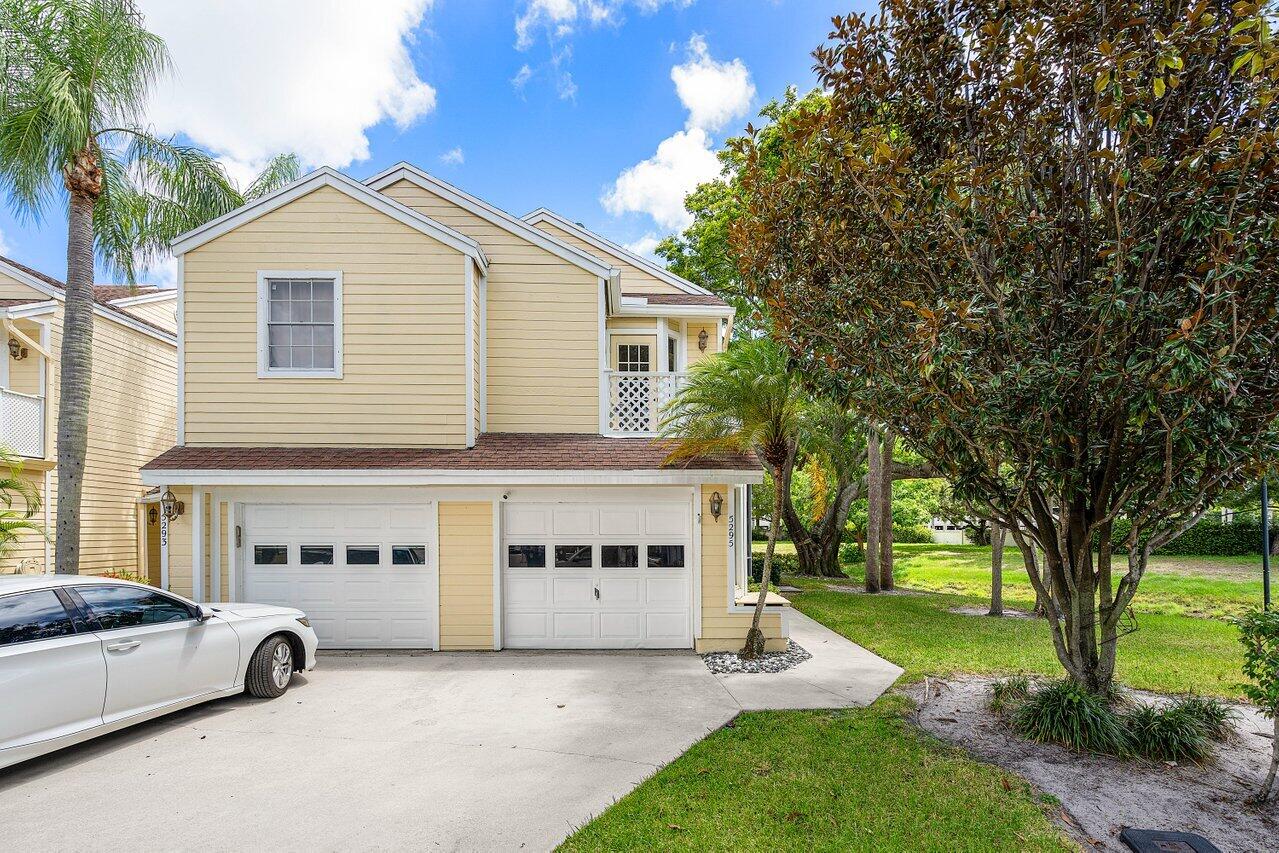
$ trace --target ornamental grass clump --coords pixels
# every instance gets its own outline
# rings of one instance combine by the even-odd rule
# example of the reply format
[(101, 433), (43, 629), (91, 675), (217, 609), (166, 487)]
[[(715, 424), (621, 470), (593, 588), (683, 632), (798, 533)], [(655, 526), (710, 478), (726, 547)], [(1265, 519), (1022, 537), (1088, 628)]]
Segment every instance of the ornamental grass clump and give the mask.
[(1011, 713), (1029, 698), (1031, 690), (1031, 683), (1028, 677), (1023, 675), (1016, 675), (1008, 678), (995, 681), (991, 686), (990, 709), (995, 713), (1002, 716)]
[(1121, 722), (1128, 733), (1132, 754), (1155, 760), (1178, 762), (1188, 761), (1200, 763), (1211, 755), (1212, 743), (1206, 733), (1205, 723), (1193, 711), (1175, 703), (1166, 707), (1140, 706), (1122, 717)]
[(1232, 722), (1236, 715), (1232, 708), (1219, 700), (1195, 695), (1191, 695), (1174, 701), (1172, 706), (1196, 719), (1202, 728), (1204, 735), (1211, 740), (1218, 742), (1226, 742), (1235, 737), (1235, 730)]
[(1089, 751), (1124, 757), (1131, 754), (1131, 738), (1120, 717), (1104, 696), (1086, 690), (1071, 680), (1061, 680), (1035, 691), (1010, 714), (1010, 722), (1014, 730), (1028, 739), (1043, 743), (1056, 743), (1077, 751)]

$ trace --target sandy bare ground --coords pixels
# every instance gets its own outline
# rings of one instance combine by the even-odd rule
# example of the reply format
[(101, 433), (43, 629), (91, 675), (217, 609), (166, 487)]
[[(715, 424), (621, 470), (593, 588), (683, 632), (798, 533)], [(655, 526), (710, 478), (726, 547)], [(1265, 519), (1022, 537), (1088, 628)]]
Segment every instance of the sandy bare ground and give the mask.
[[(1244, 803), (1258, 788), (1270, 757), (1272, 724), (1253, 709), (1240, 705), (1236, 722), (1237, 740), (1218, 747), (1215, 761), (1202, 766), (1116, 760), (1028, 742), (1010, 733), (1005, 724), (986, 708), (991, 679), (970, 677), (945, 681), (931, 680), (910, 685), (903, 690), (920, 705), (916, 720), (923, 729), (983, 760), (1012, 771), (1061, 802), (1065, 827), (1085, 848), (1113, 851), (1127, 851), (1118, 836), (1122, 826), (1198, 832), (1224, 851), (1273, 851), (1279, 848), (1279, 802), (1262, 809)], [(1132, 693), (1138, 701), (1158, 702), (1159, 696)]]

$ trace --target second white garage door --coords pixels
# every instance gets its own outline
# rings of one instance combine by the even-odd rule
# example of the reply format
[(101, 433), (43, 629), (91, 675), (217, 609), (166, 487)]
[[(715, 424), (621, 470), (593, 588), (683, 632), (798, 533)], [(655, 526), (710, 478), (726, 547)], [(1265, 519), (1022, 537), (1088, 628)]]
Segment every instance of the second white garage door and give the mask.
[(510, 503), (503, 505), (503, 646), (514, 648), (690, 648), (692, 644), (692, 573), (691, 510), (687, 501), (611, 505)]
[(244, 598), (249, 601), (295, 607), (307, 613), (323, 648), (429, 648), (433, 645), (436, 620), (435, 567), (429, 564), (432, 519), (427, 507), (418, 505), (281, 505), (246, 505), (244, 512)]

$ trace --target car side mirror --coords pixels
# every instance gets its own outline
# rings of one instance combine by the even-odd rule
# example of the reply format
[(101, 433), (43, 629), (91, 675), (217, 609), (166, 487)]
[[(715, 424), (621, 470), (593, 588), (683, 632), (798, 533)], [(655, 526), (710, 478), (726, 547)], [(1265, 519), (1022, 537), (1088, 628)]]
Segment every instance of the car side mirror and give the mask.
[(202, 623), (206, 622), (213, 617), (214, 614), (212, 610), (202, 605), (197, 605), (197, 611), (196, 618), (197, 622)]

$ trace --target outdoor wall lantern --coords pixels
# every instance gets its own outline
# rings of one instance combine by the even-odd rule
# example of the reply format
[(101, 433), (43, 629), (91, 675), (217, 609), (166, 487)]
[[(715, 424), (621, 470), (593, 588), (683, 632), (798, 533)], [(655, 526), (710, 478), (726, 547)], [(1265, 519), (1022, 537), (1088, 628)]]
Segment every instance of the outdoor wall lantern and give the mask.
[(176, 517), (184, 513), (185, 508), (183, 502), (176, 499), (171, 490), (166, 490), (161, 499), (161, 507), (165, 518), (170, 521)]
[(703, 327), (699, 332), (697, 337), (699, 350), (705, 352), (708, 345), (709, 336), (708, 331)]
[(714, 519), (718, 521), (722, 513), (723, 505), (723, 497), (718, 491), (714, 491), (709, 499), (709, 505), (710, 511)]
[(148, 509), (148, 523), (153, 525), (157, 522), (158, 518), (158, 511), (154, 506)]
[(15, 338), (8, 338), (8, 348), (10, 357), (16, 360), (24, 360), (28, 355), (28, 349), (20, 344)]

